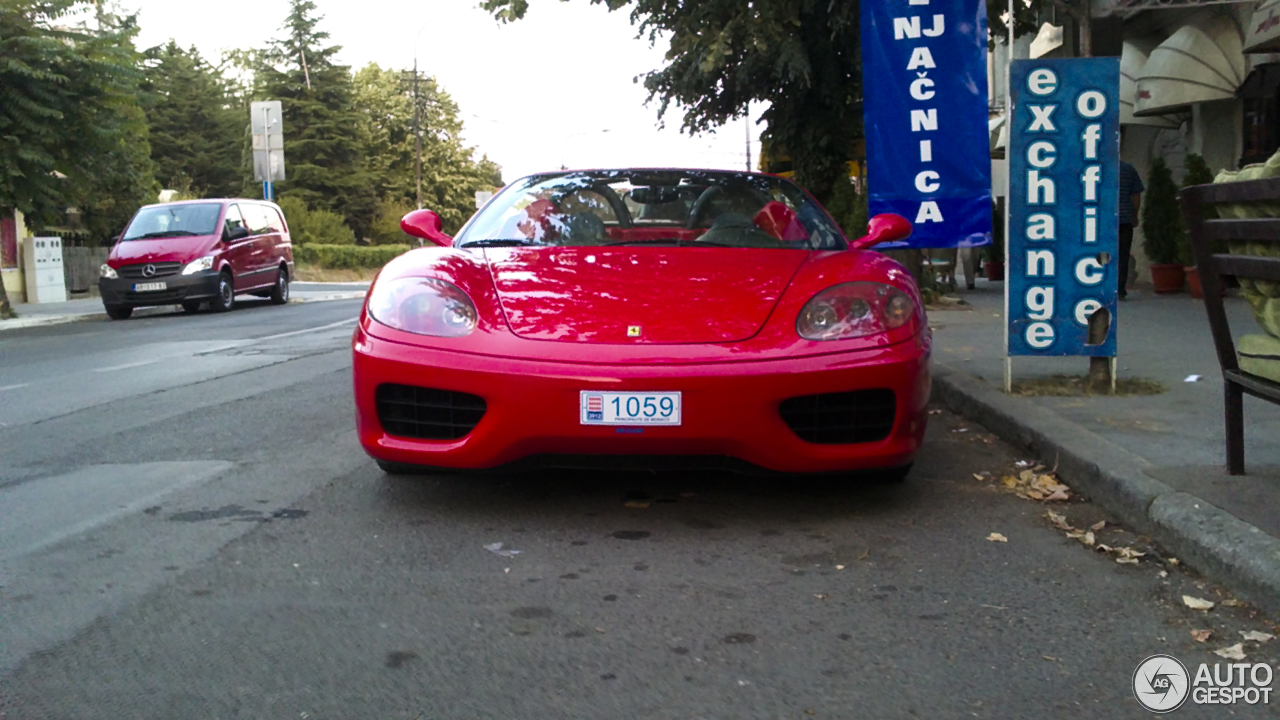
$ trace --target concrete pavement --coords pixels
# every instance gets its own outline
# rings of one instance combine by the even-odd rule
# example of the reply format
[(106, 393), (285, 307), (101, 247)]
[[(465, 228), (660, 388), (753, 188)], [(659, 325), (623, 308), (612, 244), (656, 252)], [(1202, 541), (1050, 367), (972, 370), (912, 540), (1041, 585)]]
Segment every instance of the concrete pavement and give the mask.
[[(962, 295), (969, 305), (931, 313), (930, 322), (935, 330), (935, 395), (942, 404), (983, 424), (1003, 438), (1036, 453), (1044, 463), (1059, 466), (1065, 480), (1206, 573), (1231, 584), (1265, 607), (1280, 611), (1280, 407), (1251, 398), (1245, 399), (1247, 476), (1234, 478), (1225, 475), (1222, 383), (1203, 305), (1184, 294), (1161, 296), (1139, 291), (1119, 307), (1119, 377), (1138, 377), (1159, 382), (1166, 391), (1153, 395), (1118, 397), (1030, 397), (1005, 395), (1002, 390), (1003, 284), (980, 281), (977, 290)], [(1014, 359), (1014, 382), (1061, 374), (1084, 375), (1089, 361), (1083, 358)], [(1229, 297), (1227, 307), (1234, 334), (1259, 332), (1243, 300)]]
[[(12, 306), (19, 317), (0, 321), (0, 332), (24, 328), (106, 318), (101, 299), (96, 297), (90, 297), (70, 300), (66, 302), (37, 304), (19, 303)], [(293, 282), (291, 286), (291, 303), (310, 302), (363, 298), (370, 283), (337, 283)], [(134, 316), (139, 317), (182, 312), (177, 304), (136, 309)], [(255, 303), (264, 301), (250, 297), (237, 297), (237, 302)]]

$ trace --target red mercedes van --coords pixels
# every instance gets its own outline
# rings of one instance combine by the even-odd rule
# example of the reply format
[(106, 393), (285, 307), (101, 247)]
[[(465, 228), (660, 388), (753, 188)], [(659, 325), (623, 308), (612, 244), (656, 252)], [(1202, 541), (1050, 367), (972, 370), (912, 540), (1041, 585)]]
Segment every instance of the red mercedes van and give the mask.
[(238, 293), (269, 297), (276, 304), (287, 303), (294, 264), (289, 231), (279, 207), (271, 202), (243, 199), (216, 199), (166, 203), (144, 206), (133, 217), (112, 248), (105, 264), (101, 265), (99, 287), (106, 312), (112, 319), (128, 319), (135, 307), (180, 304), (186, 312), (196, 312), (204, 301), (215, 311), (230, 310)]

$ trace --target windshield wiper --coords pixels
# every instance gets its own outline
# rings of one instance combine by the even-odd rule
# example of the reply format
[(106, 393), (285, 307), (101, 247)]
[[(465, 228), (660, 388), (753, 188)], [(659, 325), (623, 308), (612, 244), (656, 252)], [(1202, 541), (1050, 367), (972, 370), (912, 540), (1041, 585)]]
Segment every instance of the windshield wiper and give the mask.
[(683, 242), (678, 238), (658, 238), (654, 239), (634, 240), (623, 240), (604, 244), (605, 247), (623, 246), (630, 245), (652, 245), (669, 244), (679, 246)]
[(148, 239), (155, 238), (168, 237), (195, 236), (201, 234), (185, 230), (172, 230), (174, 231), (153, 232), (126, 239), (127, 240)]
[(460, 248), (471, 247), (508, 247), (531, 246), (540, 246), (543, 244), (527, 239), (487, 239), (472, 241), (459, 245)]

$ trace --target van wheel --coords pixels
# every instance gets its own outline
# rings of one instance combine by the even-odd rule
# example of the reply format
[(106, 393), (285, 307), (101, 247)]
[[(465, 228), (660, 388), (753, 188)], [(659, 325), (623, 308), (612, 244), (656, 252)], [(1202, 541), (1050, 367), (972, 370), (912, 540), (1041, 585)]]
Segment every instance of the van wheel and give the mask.
[(220, 274), (216, 295), (210, 302), (210, 308), (216, 312), (225, 312), (231, 310), (234, 305), (234, 289), (232, 277), (230, 273), (225, 271)]
[(376, 460), (377, 466), (385, 473), (389, 475), (421, 475), (428, 474), (432, 469), (428, 467), (380, 460)]
[(188, 301), (181, 303), (184, 313), (193, 314), (199, 311), (201, 302)]
[(278, 305), (288, 303), (290, 292), (290, 281), (288, 272), (286, 268), (282, 266), (278, 271), (275, 285), (270, 295), (271, 302)]
[(112, 320), (124, 320), (131, 317), (133, 310), (131, 307), (115, 306), (105, 306), (106, 313)]

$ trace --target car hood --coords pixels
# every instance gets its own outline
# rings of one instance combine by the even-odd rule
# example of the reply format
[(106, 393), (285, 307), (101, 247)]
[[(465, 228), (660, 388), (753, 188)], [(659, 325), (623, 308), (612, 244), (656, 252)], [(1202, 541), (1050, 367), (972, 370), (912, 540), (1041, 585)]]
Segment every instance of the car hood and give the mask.
[(217, 235), (202, 235), (122, 241), (114, 245), (110, 252), (110, 260), (119, 265), (158, 262), (187, 262), (207, 254), (217, 240)]
[(777, 249), (636, 247), (616, 248), (486, 248), (486, 259), (504, 313), (513, 333), (525, 338), (567, 342), (620, 344), (635, 343), (721, 343), (745, 340), (756, 334), (764, 324), (789, 283), (810, 253), (806, 250)]

